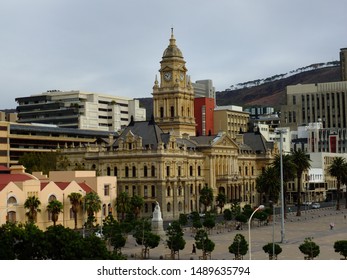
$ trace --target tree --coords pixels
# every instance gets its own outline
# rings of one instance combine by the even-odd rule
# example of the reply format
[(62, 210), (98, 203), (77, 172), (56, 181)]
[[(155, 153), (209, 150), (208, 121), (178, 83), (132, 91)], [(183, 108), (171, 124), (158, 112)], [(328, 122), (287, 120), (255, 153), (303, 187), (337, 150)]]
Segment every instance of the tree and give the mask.
[(130, 207), (130, 198), (127, 192), (121, 192), (118, 196), (116, 200), (116, 211), (121, 214), (121, 220), (124, 221), (125, 217), (125, 213), (127, 213), (129, 211)]
[(257, 192), (261, 194), (263, 196), (265, 196), (265, 201), (263, 198), (262, 203), (266, 203), (270, 201), (270, 200), (276, 202), (277, 202), (279, 197), (280, 191), (280, 178), (278, 175), (276, 168), (273, 166), (269, 166), (265, 168), (264, 172), (259, 175), (256, 179), (256, 188)]
[(179, 221), (173, 221), (168, 227), (166, 232), (167, 240), (166, 238), (166, 243), (168, 247), (171, 251), (171, 259), (175, 259), (175, 255), (177, 254), (179, 260), (179, 251), (184, 249), (185, 247), (186, 242), (184, 239), (184, 235), (183, 230)]
[(336, 211), (340, 210), (340, 201), (341, 187), (341, 183), (345, 181), (347, 177), (347, 164), (345, 159), (341, 157), (335, 157), (331, 165), (329, 166), (328, 171), (330, 175), (336, 178), (337, 182), (337, 188), (336, 207)]
[(334, 251), (338, 253), (343, 256), (346, 261), (347, 257), (347, 240), (339, 240), (334, 243)]
[(234, 238), (233, 242), (228, 248), (230, 253), (234, 254), (235, 256), (234, 260), (242, 260), (244, 255), (246, 255), (248, 251), (248, 244), (245, 238), (242, 234), (236, 234)]
[(134, 231), (133, 236), (138, 244), (143, 246), (142, 253), (142, 257), (146, 260), (149, 256), (149, 249), (152, 249), (158, 246), (160, 241), (160, 236), (151, 232), (151, 224), (148, 220), (144, 219), (141, 220), (143, 221), (139, 221)]
[[(76, 228), (77, 230), (77, 215), (80, 208), (83, 202), (82, 199), (82, 194), (75, 192), (68, 194), (68, 197), (72, 206), (72, 208), (71, 208), (74, 215), (75, 230)], [(84, 216), (84, 213), (83, 214)]]
[(41, 204), (40, 199), (35, 196), (30, 196), (25, 200), (24, 207), (26, 209), (28, 209), (28, 212), (26, 212), (26, 216), (28, 217), (28, 221), (31, 223), (35, 223), (37, 218), (37, 213), (41, 212), (41, 209), (39, 208)]
[(59, 214), (63, 212), (63, 205), (60, 201), (56, 200), (53, 200), (49, 202), (47, 206), (47, 211), (50, 212), (52, 221), (53, 221), (53, 225), (56, 226), (56, 223), (58, 219), (59, 215)]
[(101, 202), (100, 198), (98, 194), (94, 192), (90, 192), (86, 194), (85, 199), (85, 209), (87, 213), (88, 218), (87, 221), (87, 225), (90, 227), (92, 227), (94, 222), (96, 221), (95, 214), (96, 213), (101, 210)]
[(227, 200), (227, 198), (225, 194), (223, 193), (219, 193), (216, 198), (216, 202), (218, 207), (220, 208), (220, 213), (224, 212), (223, 211), (223, 209)]
[(309, 155), (304, 152), (303, 150), (299, 149), (295, 151), (293, 151), (291, 156), (293, 162), (295, 166), (297, 181), (298, 185), (297, 186), (297, 212), (296, 216), (301, 216), (301, 212), (300, 208), (301, 204), (301, 199), (302, 179), (302, 174), (306, 171), (311, 167)]
[(313, 241), (313, 237), (307, 237), (306, 239), (305, 237), (304, 243), (302, 243), (299, 247), (299, 249), (305, 256), (306, 254), (305, 259), (312, 260), (319, 255), (320, 251), (320, 247), (314, 242)]
[(135, 219), (137, 219), (144, 205), (144, 201), (143, 197), (136, 195), (135, 195), (131, 197), (130, 202), (130, 206), (131, 210), (135, 215)]
[(208, 238), (208, 236), (207, 232), (203, 229), (199, 229), (196, 234), (195, 237), (196, 248), (202, 250), (203, 254), (202, 258), (205, 260), (210, 256), (212, 251), (214, 250), (215, 244), (213, 241)]
[(200, 192), (199, 202), (204, 205), (204, 212), (206, 212), (208, 207), (211, 206), (211, 205), (213, 201), (213, 192), (212, 188), (206, 186), (202, 188)]
[(269, 255), (269, 260), (276, 259), (277, 259), (277, 257), (282, 251), (282, 249), (279, 244), (275, 243), (269, 243), (263, 246), (263, 251)]
[(110, 245), (112, 246), (114, 250), (117, 254), (121, 254), (121, 249), (125, 246), (127, 238), (127, 234), (124, 234), (123, 229), (120, 223), (113, 218), (113, 216), (109, 215), (105, 220), (103, 224), (103, 232), (105, 239), (109, 241)]

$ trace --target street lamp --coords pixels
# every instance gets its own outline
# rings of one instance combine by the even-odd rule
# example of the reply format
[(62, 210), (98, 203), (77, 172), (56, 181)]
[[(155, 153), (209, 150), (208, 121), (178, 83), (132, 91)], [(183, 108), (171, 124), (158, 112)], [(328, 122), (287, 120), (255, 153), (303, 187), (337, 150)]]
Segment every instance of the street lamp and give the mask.
[(274, 131), (276, 131), (276, 133), (280, 134), (280, 180), (281, 186), (280, 190), (281, 196), (281, 243), (285, 242), (284, 241), (285, 234), (284, 223), (284, 195), (283, 176), (283, 133), (287, 133), (287, 129), (283, 128), (284, 129), (278, 129), (278, 128)]
[(248, 237), (249, 243), (249, 258), (251, 261), (251, 234), (250, 227), (252, 218), (255, 213), (259, 210), (260, 210), (264, 209), (264, 205), (261, 205), (257, 207), (253, 212), (250, 217), (248, 221), (248, 229), (249, 239)]

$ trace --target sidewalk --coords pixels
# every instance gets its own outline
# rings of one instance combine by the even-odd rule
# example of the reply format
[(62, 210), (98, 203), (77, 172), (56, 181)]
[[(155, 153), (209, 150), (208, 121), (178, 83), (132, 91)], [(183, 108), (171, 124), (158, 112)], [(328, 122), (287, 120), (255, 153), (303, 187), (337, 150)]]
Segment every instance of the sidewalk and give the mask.
[[(306, 237), (313, 237), (313, 241), (320, 246), (320, 253), (316, 260), (340, 260), (341, 256), (333, 250), (334, 242), (338, 240), (347, 240), (347, 218), (346, 220), (347, 210), (341, 204), (341, 210), (337, 211), (332, 208), (316, 209), (302, 211), (302, 216), (297, 218), (296, 213), (288, 213), (284, 226), (284, 242), (280, 244), (281, 236), (281, 227), (280, 216), (276, 214), (274, 228), (272, 223), (266, 226), (262, 226), (258, 227), (255, 222), (251, 229), (251, 240), (252, 260), (268, 260), (268, 255), (263, 251), (262, 247), (273, 240), (280, 245), (282, 249), (282, 253), (278, 255), (278, 260), (303, 260), (304, 256), (300, 251), (298, 247), (303, 242)], [(208, 236), (215, 244), (215, 248), (211, 255), (211, 259), (218, 260), (232, 260), (235, 256), (229, 253), (228, 248), (237, 233), (243, 234), (248, 243), (248, 223), (240, 230), (226, 231), (219, 233), (215, 230)], [(192, 244), (195, 242), (194, 235), (189, 228), (185, 228), (185, 235), (186, 245), (184, 250), (180, 251), (179, 259), (184, 260), (193, 259), (197, 261), (202, 254), (201, 250), (197, 250), (196, 254), (191, 254)], [(141, 255), (141, 246), (137, 245), (133, 237), (129, 236), (126, 245), (122, 250), (123, 254), (127, 255), (129, 260)], [(165, 242), (163, 239), (158, 247), (150, 250), (150, 259), (157, 259), (165, 258), (171, 251), (165, 246)], [(330, 229), (330, 222), (335, 224), (334, 229)], [(244, 259), (249, 259), (249, 254), (245, 254)]]

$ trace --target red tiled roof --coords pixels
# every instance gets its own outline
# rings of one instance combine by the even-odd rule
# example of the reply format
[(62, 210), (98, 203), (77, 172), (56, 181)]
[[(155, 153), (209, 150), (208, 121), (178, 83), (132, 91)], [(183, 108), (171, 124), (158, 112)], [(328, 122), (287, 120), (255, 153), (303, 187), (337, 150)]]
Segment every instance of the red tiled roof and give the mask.
[[(91, 187), (85, 183), (78, 183), (79, 186), (87, 193), (91, 192), (93, 191)], [(53, 182), (62, 190), (63, 190), (71, 184), (71, 182)], [(49, 183), (50, 182), (41, 182), (41, 190), (43, 190)]]
[(0, 171), (10, 171), (10, 169), (3, 165), (0, 165)]
[(0, 174), (0, 190), (2, 190), (5, 186), (11, 182), (21, 182), (34, 179), (33, 178), (33, 177), (28, 174)]

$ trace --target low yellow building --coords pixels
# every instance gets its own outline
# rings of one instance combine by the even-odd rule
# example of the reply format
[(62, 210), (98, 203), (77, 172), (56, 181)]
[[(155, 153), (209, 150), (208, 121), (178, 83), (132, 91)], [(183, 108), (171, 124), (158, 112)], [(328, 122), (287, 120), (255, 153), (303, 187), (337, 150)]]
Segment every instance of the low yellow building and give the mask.
[[(36, 196), (41, 202), (40, 209), (42, 210), (38, 214), (36, 223), (41, 229), (45, 229), (53, 224), (50, 218), (50, 214), (46, 209), (49, 201), (56, 199), (63, 203), (63, 213), (60, 214), (57, 223), (70, 228), (74, 228), (74, 217), (68, 196), (72, 193), (80, 193), (84, 196), (90, 192), (96, 192), (100, 197), (102, 204), (102, 210), (96, 214), (97, 223), (101, 224), (102, 219), (110, 213), (114, 214), (114, 207), (116, 196), (116, 186), (117, 182), (115, 176), (96, 176), (96, 171), (58, 171), (50, 172), (48, 177), (40, 173), (36, 173), (30, 174), (25, 172), (25, 167), (16, 165), (9, 168), (1, 166), (0, 171), (0, 225), (6, 222), (7, 219), (13, 222), (24, 222), (28, 220), (25, 214), (28, 210), (24, 208), (24, 203), (29, 196)], [(81, 228), (85, 217), (82, 208), (78, 215), (78, 228)]]

